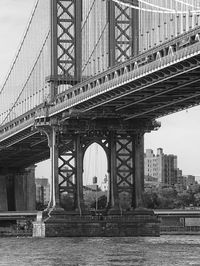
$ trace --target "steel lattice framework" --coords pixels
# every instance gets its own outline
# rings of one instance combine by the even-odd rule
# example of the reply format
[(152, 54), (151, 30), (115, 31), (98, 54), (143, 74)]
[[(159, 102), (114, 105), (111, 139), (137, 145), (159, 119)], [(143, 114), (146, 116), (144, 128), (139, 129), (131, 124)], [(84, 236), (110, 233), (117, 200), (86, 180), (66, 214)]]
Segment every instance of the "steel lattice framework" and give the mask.
[(82, 1), (70, 0), (55, 0), (52, 5), (52, 49), (52, 78), (59, 81), (61, 80), (65, 83), (74, 84), (81, 80), (81, 44), (82, 40), (81, 35), (81, 11)]
[(68, 194), (71, 198), (73, 201), (73, 206), (75, 206), (75, 202), (76, 188), (76, 186), (77, 188), (75, 176), (76, 178), (76, 146), (74, 140), (74, 138), (71, 138), (67, 143), (63, 143), (63, 141), (61, 141), (60, 145), (64, 146), (64, 151), (60, 151), (59, 154), (59, 159), (61, 163), (59, 167), (59, 185), (60, 193), (61, 197), (64, 192)]
[(134, 139), (132, 136), (127, 136), (127, 133), (123, 135), (117, 135), (116, 138), (116, 174), (118, 190), (120, 201), (129, 206), (133, 206), (134, 202), (134, 187), (135, 183), (134, 166), (134, 155), (133, 157), (134, 151), (134, 147), (133, 143)]
[[(109, 188), (117, 179), (115, 190), (111, 191), (109, 195), (109, 201), (115, 200), (114, 201), (115, 206), (119, 204), (124, 207), (123, 205), (130, 209), (134, 207), (136, 194), (135, 193), (136, 188), (135, 183), (135, 167), (134, 163), (135, 159), (135, 154), (134, 145), (137, 140), (137, 136), (136, 132), (128, 134), (126, 130), (120, 134), (115, 130), (110, 131), (109, 127), (102, 126), (101, 122), (97, 125), (82, 121), (82, 133), (75, 134), (80, 130), (80, 126), (77, 126), (77, 130), (71, 132), (71, 134), (67, 133), (68, 131), (60, 133), (59, 152), (60, 165), (59, 168), (59, 187), (61, 199), (64, 192), (73, 200), (73, 207), (74, 209), (78, 208), (78, 204), (82, 204), (83, 200), (83, 186), (82, 182), (83, 162), (84, 155), (88, 147), (94, 142), (99, 144), (105, 151), (108, 161), (108, 170), (110, 183)], [(80, 203), (77, 202), (77, 192), (81, 197)], [(90, 126), (85, 127), (86, 123)], [(62, 129), (65, 131), (66, 127)]]
[[(120, 62), (124, 61), (138, 53), (138, 24), (139, 20), (138, 16), (138, 12), (127, 7), (121, 5), (112, 1), (109, 1), (109, 39), (110, 67)], [(135, 1), (135, 4), (138, 5), (138, 1)]]

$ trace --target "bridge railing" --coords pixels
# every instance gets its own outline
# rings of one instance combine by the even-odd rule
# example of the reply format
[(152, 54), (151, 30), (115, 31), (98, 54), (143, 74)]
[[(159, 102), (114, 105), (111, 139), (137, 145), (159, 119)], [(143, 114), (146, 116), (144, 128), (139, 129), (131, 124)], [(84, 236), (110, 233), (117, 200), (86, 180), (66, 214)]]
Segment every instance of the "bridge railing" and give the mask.
[[(179, 62), (183, 61), (192, 56), (194, 56), (200, 53), (200, 36), (199, 38), (200, 30), (200, 26), (196, 29), (191, 31), (185, 35), (175, 38), (175, 39), (147, 52), (120, 65), (102, 73), (91, 79), (85, 81), (58, 95), (55, 101), (55, 105), (51, 109), (49, 114), (53, 115), (65, 109), (72, 108), (81, 103), (99, 95), (105, 93), (125, 84), (141, 78), (149, 74)], [(134, 85), (135, 90), (141, 89), (144, 85), (138, 86)], [(123, 93), (130, 93), (128, 89)], [(188, 42), (185, 42), (186, 38)], [(182, 45), (184, 41), (184, 45)], [(166, 79), (169, 77), (165, 77)]]
[[(110, 69), (71, 88), (67, 85), (67, 90), (57, 96), (54, 103), (54, 106), (50, 106), (48, 110), (48, 116), (52, 116), (65, 110), (76, 108), (77, 105), (93, 98), (97, 96), (112, 91), (114, 95), (115, 93), (114, 89), (121, 87), (123, 95), (127, 94), (135, 90), (140, 90), (147, 85), (141, 81), (138, 86), (134, 81), (141, 79), (149, 74), (160, 70), (169, 66), (183, 61), (200, 53), (200, 27), (199, 27), (189, 32), (163, 44), (151, 50)], [(14, 133), (16, 128), (20, 128), (21, 131), (24, 125), (30, 125), (34, 123), (34, 117), (44, 116), (46, 111), (45, 107), (41, 104), (32, 109), (2, 126), (0, 129), (1, 138), (7, 137), (10, 133)], [(166, 76), (160, 76), (156, 82), (159, 82), (159, 79), (166, 79), (170, 77)], [(122, 85), (126, 85), (131, 82), (131, 87), (125, 86), (122, 89)], [(36, 110), (40, 110), (40, 112), (36, 112)]]
[[(13, 136), (22, 131), (26, 130), (26, 129), (31, 127), (34, 125), (35, 119), (36, 108), (33, 109), (23, 115), (19, 116), (18, 118), (14, 119), (10, 122), (5, 124), (4, 126), (0, 127), (0, 138), (1, 142), (2, 142), (8, 138), (12, 137)], [(0, 149), (3, 148), (0, 144)]]

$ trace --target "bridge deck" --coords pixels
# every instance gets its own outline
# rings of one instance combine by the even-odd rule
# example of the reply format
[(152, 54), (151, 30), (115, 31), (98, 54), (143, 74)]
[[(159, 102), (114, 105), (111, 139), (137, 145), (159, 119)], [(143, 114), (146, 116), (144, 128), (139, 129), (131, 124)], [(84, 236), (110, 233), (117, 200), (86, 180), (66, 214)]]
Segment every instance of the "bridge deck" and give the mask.
[(162, 116), (200, 104), (200, 26), (189, 32), (171, 40), (142, 54), (112, 68), (96, 76), (84, 81), (65, 91), (57, 96), (53, 105), (49, 106), (40, 105), (12, 121), (0, 127), (0, 154), (2, 159), (0, 163), (0, 168), (7, 164), (11, 167), (26, 167), (33, 163), (37, 163), (49, 157), (49, 150), (46, 137), (41, 135), (34, 127), (35, 119), (41, 119), (45, 120), (47, 114), (52, 118), (57, 118), (61, 124), (72, 119), (120, 119), (124, 121), (130, 121), (135, 124), (139, 121), (150, 121)]

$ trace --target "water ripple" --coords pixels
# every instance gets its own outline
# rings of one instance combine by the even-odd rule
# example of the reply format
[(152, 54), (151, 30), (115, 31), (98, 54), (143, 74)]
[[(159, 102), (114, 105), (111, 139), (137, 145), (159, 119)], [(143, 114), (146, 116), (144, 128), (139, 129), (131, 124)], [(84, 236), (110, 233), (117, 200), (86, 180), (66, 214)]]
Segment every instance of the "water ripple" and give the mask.
[(42, 239), (28, 238), (0, 238), (0, 265), (7, 266), (41, 266), (112, 266), (161, 266), (159, 265), (166, 266), (200, 266), (200, 236), (162, 236), (159, 238), (141, 238), (137, 237), (123, 238), (49, 238)]

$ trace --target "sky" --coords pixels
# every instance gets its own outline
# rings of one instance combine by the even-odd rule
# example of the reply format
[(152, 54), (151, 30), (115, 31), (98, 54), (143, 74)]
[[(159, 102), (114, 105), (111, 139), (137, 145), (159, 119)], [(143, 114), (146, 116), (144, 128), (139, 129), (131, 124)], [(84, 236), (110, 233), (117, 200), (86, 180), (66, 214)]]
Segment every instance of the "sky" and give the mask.
[[(145, 149), (153, 149), (155, 153), (157, 148), (163, 148), (165, 154), (174, 154), (178, 156), (178, 167), (183, 170), (183, 174), (187, 175), (191, 174), (196, 176), (200, 176), (200, 106), (167, 116), (159, 120), (161, 123), (161, 128), (157, 131), (145, 134)], [(18, 48), (27, 24), (35, 2), (35, 0), (0, 0), (0, 84), (2, 84), (5, 79)], [(94, 148), (88, 152), (88, 159), (85, 168), (85, 174), (89, 171), (91, 176), (98, 175), (96, 168), (106, 168), (102, 164), (105, 160), (105, 154), (102, 160), (102, 153), (101, 149), (97, 150)], [(50, 173), (50, 169), (48, 163), (43, 163), (38, 166), (36, 172), (36, 177), (49, 177)], [(88, 170), (88, 166), (90, 163), (90, 158), (96, 157), (96, 160), (100, 162), (93, 164), (94, 169)]]

